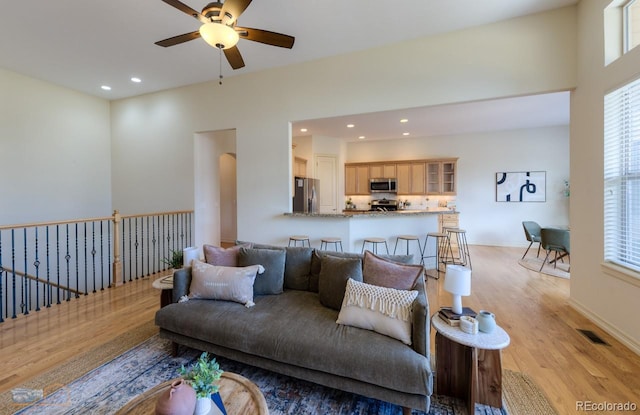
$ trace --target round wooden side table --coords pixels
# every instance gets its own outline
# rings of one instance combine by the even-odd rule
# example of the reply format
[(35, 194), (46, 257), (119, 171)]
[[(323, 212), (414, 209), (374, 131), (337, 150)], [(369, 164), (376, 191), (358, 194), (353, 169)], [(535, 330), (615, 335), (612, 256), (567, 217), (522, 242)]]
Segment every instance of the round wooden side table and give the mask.
[[(227, 415), (243, 415), (247, 414), (264, 415), (268, 415), (269, 411), (263, 394), (255, 384), (243, 376), (229, 372), (224, 372), (219, 383), (219, 392), (224, 404)], [(156, 386), (140, 395), (128, 403), (115, 413), (118, 415), (151, 415), (155, 413), (155, 407), (158, 396), (168, 388), (175, 379), (173, 379)]]
[(431, 324), (436, 330), (435, 342), (436, 352), (436, 394), (462, 398), (467, 402), (470, 414), (474, 413), (475, 402), (502, 409), (502, 373), (501, 350), (509, 345), (510, 338), (506, 331), (497, 325), (492, 333), (467, 334), (458, 327), (453, 326), (439, 318), (437, 311), (431, 318)]
[(172, 303), (173, 278), (173, 274), (156, 279), (152, 283), (153, 288), (161, 290), (160, 301), (160, 308)]

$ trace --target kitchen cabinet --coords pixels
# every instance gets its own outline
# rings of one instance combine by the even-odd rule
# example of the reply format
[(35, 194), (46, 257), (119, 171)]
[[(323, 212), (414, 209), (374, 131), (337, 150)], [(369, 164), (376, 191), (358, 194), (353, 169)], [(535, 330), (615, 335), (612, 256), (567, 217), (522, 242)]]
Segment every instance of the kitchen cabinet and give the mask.
[(376, 163), (369, 166), (369, 178), (396, 178), (396, 163)]
[(419, 161), (414, 162), (400, 163), (396, 164), (397, 192), (400, 195), (425, 195), (425, 182), (426, 166), (425, 162)]
[(427, 161), (426, 168), (426, 175), (427, 179), (426, 188), (426, 193), (432, 195), (456, 195), (456, 159), (445, 159), (443, 160), (439, 160)]
[(360, 164), (358, 165), (345, 165), (345, 195), (366, 195), (370, 194), (369, 185), (369, 164)]
[(303, 178), (307, 177), (307, 160), (303, 158), (298, 157), (294, 157), (294, 176), (297, 177), (303, 177)]

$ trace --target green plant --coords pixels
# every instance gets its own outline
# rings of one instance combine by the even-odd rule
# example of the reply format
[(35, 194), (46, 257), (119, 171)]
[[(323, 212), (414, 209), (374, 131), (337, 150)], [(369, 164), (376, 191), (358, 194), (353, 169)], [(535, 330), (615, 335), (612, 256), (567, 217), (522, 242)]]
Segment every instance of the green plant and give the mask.
[(170, 257), (165, 257), (162, 261), (163, 263), (167, 265), (171, 268), (177, 269), (182, 268), (183, 264), (183, 251), (181, 250), (171, 250), (170, 253), (171, 253)]
[(188, 369), (182, 366), (180, 370), (180, 374), (186, 382), (191, 385), (196, 392), (197, 398), (203, 398), (208, 397), (219, 390), (218, 382), (223, 372), (214, 358), (210, 360), (207, 352), (203, 352), (196, 362), (193, 363)]

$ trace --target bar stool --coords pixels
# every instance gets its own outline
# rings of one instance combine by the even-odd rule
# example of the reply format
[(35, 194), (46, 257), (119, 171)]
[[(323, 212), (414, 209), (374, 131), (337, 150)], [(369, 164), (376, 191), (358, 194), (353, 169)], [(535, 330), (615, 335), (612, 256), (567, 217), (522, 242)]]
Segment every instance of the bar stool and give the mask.
[[(418, 236), (414, 235), (399, 235), (396, 240), (396, 241), (393, 254), (395, 255), (396, 253), (398, 242), (401, 240), (405, 241), (406, 245), (406, 254), (409, 255), (409, 245), (411, 241), (417, 241), (418, 245), (419, 251), (422, 255), (423, 250), (422, 249), (420, 241)], [(423, 260), (421, 257), (421, 262), (419, 263), (423, 264)]]
[(364, 238), (361, 252), (364, 253), (366, 243), (371, 243), (373, 248), (373, 253), (377, 255), (377, 245), (380, 244), (384, 243), (387, 254), (389, 254), (389, 252), (387, 242), (385, 238), (375, 237), (366, 237), (368, 238)]
[(321, 239), (320, 251), (321, 250), (328, 250), (328, 244), (333, 244), (334, 248), (337, 253), (338, 250), (338, 246), (339, 244), (340, 252), (343, 252), (343, 250), (341, 238), (335, 237), (326, 237)]
[(308, 236), (306, 235), (292, 235), (291, 237), (290, 235), (288, 246), (292, 246), (291, 245), (293, 241), (293, 246), (297, 246), (297, 242), (301, 242), (303, 247), (305, 246), (305, 240), (307, 244), (310, 248), (310, 241)]
[[(422, 255), (422, 264), (425, 264), (424, 260), (427, 258), (435, 258), (436, 262), (436, 276), (429, 275), (426, 271), (426, 265), (425, 268), (425, 274), (435, 279), (439, 279), (439, 272), (445, 272), (440, 270), (440, 263), (441, 263), (446, 265), (447, 249), (451, 249), (449, 241), (449, 234), (442, 232), (431, 232), (427, 234), (423, 248)], [(435, 255), (425, 255), (427, 249), (429, 238), (435, 238), (435, 246), (436, 250)], [(445, 260), (441, 260), (443, 251)]]
[[(466, 235), (466, 230), (458, 228), (450, 228), (446, 230), (449, 234), (449, 252), (451, 253), (452, 263), (457, 264), (456, 260), (460, 260), (459, 265), (468, 266), (471, 270), (472, 268), (471, 262)], [(452, 248), (451, 247), (451, 239), (455, 238), (458, 248), (458, 258), (454, 257)]]

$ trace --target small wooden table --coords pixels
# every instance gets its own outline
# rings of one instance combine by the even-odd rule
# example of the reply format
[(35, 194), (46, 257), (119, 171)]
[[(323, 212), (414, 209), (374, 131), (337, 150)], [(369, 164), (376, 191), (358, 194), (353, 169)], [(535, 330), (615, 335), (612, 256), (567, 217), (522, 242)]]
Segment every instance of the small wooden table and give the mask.
[(172, 297), (173, 287), (173, 274), (171, 274), (157, 279), (153, 281), (152, 286), (153, 288), (161, 290), (160, 301), (160, 308), (172, 303), (173, 299)]
[(436, 392), (441, 395), (445, 395), (463, 399), (468, 403), (469, 413), (473, 415), (475, 403), (485, 404), (493, 407), (502, 408), (502, 375), (501, 350), (509, 345), (510, 337), (502, 328), (497, 325), (492, 333), (467, 334), (458, 327), (453, 327), (441, 319), (436, 312), (431, 318), (431, 324), (436, 330)]
[[(269, 411), (264, 396), (256, 385), (252, 382), (244, 377), (234, 373), (224, 372), (219, 383), (219, 392), (228, 415), (242, 415), (247, 414), (268, 415)], [(168, 388), (175, 379), (163, 383), (143, 393), (128, 403), (117, 412), (116, 415), (143, 415), (154, 414), (156, 402), (160, 394)]]

